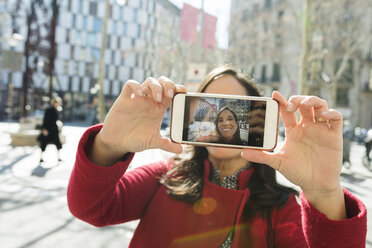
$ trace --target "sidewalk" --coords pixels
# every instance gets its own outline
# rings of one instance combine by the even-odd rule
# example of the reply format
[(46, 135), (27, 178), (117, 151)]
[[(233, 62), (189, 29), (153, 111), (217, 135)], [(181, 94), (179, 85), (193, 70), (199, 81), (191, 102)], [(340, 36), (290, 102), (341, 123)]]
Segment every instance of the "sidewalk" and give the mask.
[[(52, 247), (57, 248), (64, 247), (75, 248), (87, 247), (91, 248), (106, 247), (110, 248), (127, 247), (137, 225), (136, 221), (124, 224), (102, 228), (96, 228), (73, 217), (68, 210), (66, 199), (66, 191), (69, 177), (75, 158), (77, 144), (86, 127), (65, 125), (63, 132), (66, 136), (66, 143), (61, 151), (62, 162), (58, 162), (56, 156), (56, 150), (54, 146), (48, 146), (44, 157), (45, 163), (39, 164), (40, 151), (38, 147), (9, 147), (10, 140), (9, 135), (4, 131), (16, 131), (18, 127), (16, 123), (0, 123), (0, 248), (21, 248), (28, 247), (47, 248)], [(372, 208), (372, 173), (365, 169), (361, 164), (360, 158), (364, 148), (353, 143), (351, 154), (351, 159), (353, 166), (349, 169), (343, 169), (341, 178), (343, 186), (359, 197), (366, 205), (369, 211), (369, 229), (372, 228), (372, 218), (371, 214)], [(157, 150), (151, 150), (141, 153), (137, 153), (132, 163), (131, 168), (156, 160), (163, 160), (172, 154)], [(367, 238), (367, 247), (372, 248), (372, 238), (370, 233)], [(283, 177), (279, 176), (279, 181), (287, 183)]]
[[(69, 176), (74, 163), (77, 144), (86, 127), (65, 126), (62, 131), (66, 136), (66, 143), (61, 151), (62, 162), (57, 161), (55, 146), (48, 146), (46, 150), (43, 164), (39, 163), (40, 149), (36, 147), (9, 147), (10, 137), (5, 131), (16, 131), (19, 125), (15, 123), (0, 123), (0, 248), (16, 248), (33, 247), (37, 248), (64, 247), (75, 248), (88, 247), (92, 248), (99, 247), (127, 247), (137, 225), (137, 221), (115, 226), (100, 228), (94, 227), (73, 217), (68, 210), (66, 199), (66, 192)], [(152, 150), (147, 152), (136, 154), (131, 167), (157, 159), (162, 160), (170, 154), (156, 150)]]

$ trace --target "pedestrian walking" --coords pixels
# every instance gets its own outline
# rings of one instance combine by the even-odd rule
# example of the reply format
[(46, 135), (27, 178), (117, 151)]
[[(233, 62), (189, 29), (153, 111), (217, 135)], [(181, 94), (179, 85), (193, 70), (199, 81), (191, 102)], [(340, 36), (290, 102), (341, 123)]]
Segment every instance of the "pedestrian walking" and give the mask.
[[(121, 93), (110, 110), (103, 124), (89, 128), (83, 135), (79, 144), (75, 163), (70, 179), (67, 194), (69, 209), (76, 217), (96, 226), (113, 225), (137, 219), (141, 220), (128, 247), (204, 247), (364, 247), (366, 239), (366, 209), (363, 203), (340, 185), (340, 173), (342, 165), (342, 114), (328, 107), (326, 101), (314, 96), (293, 96), (288, 100), (277, 91), (271, 95), (280, 104), (280, 115), (286, 130), (285, 141), (280, 150), (273, 152), (245, 149), (234, 149), (206, 146), (190, 147), (191, 151), (168, 161), (156, 162), (128, 171), (128, 167), (135, 153), (148, 149), (157, 148), (176, 153), (182, 153), (182, 145), (174, 143), (160, 135), (161, 121), (175, 93), (184, 93), (186, 89), (165, 77), (147, 79), (141, 84), (133, 80), (126, 81)], [(251, 79), (233, 67), (222, 65), (208, 74), (199, 88), (200, 92), (222, 94), (260, 96), (259, 91)], [(297, 203), (295, 190), (277, 183), (275, 176), (275, 169), (283, 174), (287, 179), (301, 188), (301, 206)], [(295, 119), (297, 109), (301, 116), (300, 120)]]
[(98, 102), (97, 97), (94, 97), (91, 104), (88, 105), (88, 108), (91, 110), (88, 112), (88, 116), (89, 124), (91, 125), (95, 125), (99, 123), (98, 116), (98, 112), (97, 110), (98, 106)]
[(372, 148), (372, 129), (369, 129), (366, 136), (364, 140), (365, 144), (366, 152), (366, 156), (369, 163), (371, 161), (371, 157), (370, 153)]
[(47, 108), (45, 112), (41, 129), (41, 134), (37, 137), (41, 150), (40, 158), (40, 162), (43, 162), (43, 158), (42, 156), (48, 144), (52, 144), (56, 145), (58, 157), (58, 161), (62, 161), (61, 160), (59, 152), (62, 147), (61, 141), (59, 135), (61, 133), (62, 125), (58, 121), (59, 112), (62, 104), (62, 99), (59, 97), (54, 97), (50, 103), (50, 107)]

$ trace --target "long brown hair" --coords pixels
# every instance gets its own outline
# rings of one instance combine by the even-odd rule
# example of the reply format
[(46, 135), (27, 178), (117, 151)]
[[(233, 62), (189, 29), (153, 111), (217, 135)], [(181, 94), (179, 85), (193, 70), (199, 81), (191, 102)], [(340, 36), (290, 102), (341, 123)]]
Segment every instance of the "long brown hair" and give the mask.
[[(248, 187), (250, 190), (250, 196), (244, 208), (243, 219), (247, 220), (259, 214), (262, 218), (267, 218), (273, 209), (283, 206), (287, 201), (290, 193), (299, 194), (295, 190), (278, 184), (276, 180), (275, 170), (265, 164), (250, 163), (254, 170), (253, 174), (249, 182)], [(203, 184), (204, 160), (208, 158), (208, 150), (204, 147), (196, 146), (191, 148), (191, 158), (176, 161), (176, 166), (166, 173), (160, 181), (167, 187), (169, 195), (178, 200), (189, 202), (194, 202), (200, 199), (202, 194)], [(258, 88), (251, 78), (234, 67), (226, 65), (217, 68), (210, 72), (205, 78), (199, 88), (198, 92), (204, 92), (208, 85), (214, 80), (223, 75), (230, 75), (237, 79), (246, 90), (245, 94), (251, 96), (262, 96)]]

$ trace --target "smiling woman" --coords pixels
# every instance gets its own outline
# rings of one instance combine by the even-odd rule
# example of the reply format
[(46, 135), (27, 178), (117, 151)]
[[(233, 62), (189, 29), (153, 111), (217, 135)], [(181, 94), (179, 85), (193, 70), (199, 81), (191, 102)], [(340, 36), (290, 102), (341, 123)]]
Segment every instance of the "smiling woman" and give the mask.
[(238, 123), (238, 119), (236, 114), (232, 109), (228, 107), (224, 107), (218, 113), (215, 121), (217, 134), (218, 133), (220, 136), (220, 140), (224, 143), (229, 144), (242, 145), (242, 142), (240, 136), (240, 131)]
[[(88, 128), (79, 144), (75, 165), (72, 171), (67, 194), (70, 211), (77, 217), (96, 226), (112, 225), (139, 219), (140, 221), (129, 246), (133, 248), (144, 247), (178, 247), (187, 248), (222, 247), (234, 248), (241, 247), (290, 247), (364, 247), (366, 236), (366, 209), (363, 203), (340, 185), (340, 172), (342, 164), (342, 114), (329, 108), (326, 101), (314, 96), (292, 96), (288, 101), (277, 91), (271, 97), (280, 104), (280, 116), (286, 128), (286, 139), (280, 150), (272, 152), (250, 149), (236, 149), (208, 146), (193, 146), (181, 156), (167, 161), (156, 162), (131, 170), (127, 170), (136, 152), (157, 148), (176, 153), (182, 153), (182, 146), (162, 136), (160, 130), (162, 118), (176, 93), (185, 93), (186, 89), (163, 76), (157, 79), (149, 78), (142, 83), (132, 80), (127, 81), (120, 95), (113, 105), (103, 124)], [(199, 92), (217, 94), (256, 96), (260, 95), (256, 85), (248, 76), (229, 66), (221, 66), (209, 73), (200, 85)], [(253, 104), (256, 109), (250, 108), (252, 115), (242, 115), (234, 105), (229, 103), (230, 110), (215, 104), (220, 111), (216, 125), (224, 139), (230, 139), (239, 127), (234, 110), (248, 121), (250, 134), (255, 129), (259, 129), (260, 124), (249, 119), (261, 119), (263, 106)], [(300, 206), (296, 200), (297, 191), (276, 182), (275, 169), (302, 189)], [(313, 122), (318, 116), (330, 122)], [(295, 116), (298, 109), (301, 116), (300, 122)], [(201, 113), (196, 115), (202, 120), (206, 115)]]

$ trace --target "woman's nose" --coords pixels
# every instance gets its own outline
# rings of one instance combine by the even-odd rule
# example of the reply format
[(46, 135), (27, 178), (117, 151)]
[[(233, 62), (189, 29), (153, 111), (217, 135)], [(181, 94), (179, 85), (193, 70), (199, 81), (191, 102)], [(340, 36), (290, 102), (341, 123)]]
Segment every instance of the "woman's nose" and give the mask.
[(223, 125), (230, 125), (230, 121), (229, 120), (225, 120), (224, 122), (223, 120)]

